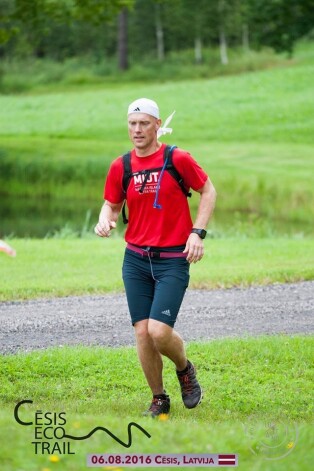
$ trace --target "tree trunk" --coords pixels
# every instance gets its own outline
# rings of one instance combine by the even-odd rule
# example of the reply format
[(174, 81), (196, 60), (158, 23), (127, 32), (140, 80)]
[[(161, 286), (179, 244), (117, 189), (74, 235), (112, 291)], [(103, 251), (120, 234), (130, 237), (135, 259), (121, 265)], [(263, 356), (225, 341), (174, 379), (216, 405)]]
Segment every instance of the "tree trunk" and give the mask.
[(128, 34), (127, 29), (128, 11), (125, 7), (121, 12), (118, 17), (118, 65), (120, 70), (127, 70), (129, 66), (128, 63)]
[(195, 57), (195, 61), (198, 65), (199, 64), (203, 62), (202, 49), (202, 41), (200, 37), (196, 37), (195, 40), (194, 47)]
[(229, 63), (227, 51), (227, 43), (224, 28), (223, 26), (220, 26), (219, 32), (220, 50), (221, 63), (224, 65), (226, 65)]
[(164, 37), (162, 24), (161, 19), (160, 10), (161, 6), (157, 3), (155, 6), (156, 29), (157, 50), (157, 56), (158, 60), (163, 61), (165, 56), (164, 49)]
[(227, 48), (227, 44), (224, 25), (225, 4), (225, 0), (218, 0), (218, 14), (219, 30), (219, 34), (220, 54), (221, 62), (223, 65), (227, 65), (229, 61), (228, 62)]
[(242, 25), (242, 44), (244, 52), (248, 53), (249, 51), (250, 53), (249, 36), (249, 29), (247, 24), (246, 23)]

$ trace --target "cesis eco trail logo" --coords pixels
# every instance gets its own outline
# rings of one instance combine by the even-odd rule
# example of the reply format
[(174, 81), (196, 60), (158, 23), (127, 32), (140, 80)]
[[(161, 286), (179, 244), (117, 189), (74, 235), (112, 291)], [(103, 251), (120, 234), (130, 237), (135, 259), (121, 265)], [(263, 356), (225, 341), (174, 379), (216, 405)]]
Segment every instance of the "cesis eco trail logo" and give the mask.
[(106, 433), (114, 440), (122, 446), (126, 448), (130, 448), (132, 444), (132, 427), (139, 429), (148, 438), (152, 437), (145, 429), (135, 422), (130, 422), (127, 427), (128, 437), (128, 441), (124, 442), (107, 428), (101, 426), (97, 426), (87, 434), (82, 436), (74, 436), (66, 433), (65, 427), (66, 423), (66, 412), (56, 412), (37, 410), (34, 414), (34, 421), (27, 422), (21, 419), (20, 408), (23, 404), (32, 404), (33, 400), (22, 400), (14, 407), (14, 417), (17, 423), (23, 426), (34, 426), (34, 439), (31, 443), (34, 447), (35, 454), (76, 454), (71, 448), (71, 442), (68, 440), (85, 440), (91, 437), (96, 431), (102, 431)]

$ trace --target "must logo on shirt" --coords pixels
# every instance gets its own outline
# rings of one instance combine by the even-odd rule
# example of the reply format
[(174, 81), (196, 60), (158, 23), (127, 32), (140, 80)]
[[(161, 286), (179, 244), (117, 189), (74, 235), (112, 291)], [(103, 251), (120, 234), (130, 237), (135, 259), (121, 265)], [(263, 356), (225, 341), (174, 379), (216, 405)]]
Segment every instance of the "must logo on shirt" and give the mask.
[[(147, 180), (146, 179), (146, 184), (143, 190), (143, 193), (155, 193), (157, 188), (157, 184), (159, 176), (159, 172), (155, 171), (150, 173)], [(141, 188), (145, 179), (145, 174), (142, 174), (138, 175), (134, 175), (134, 185), (135, 191), (139, 191)]]

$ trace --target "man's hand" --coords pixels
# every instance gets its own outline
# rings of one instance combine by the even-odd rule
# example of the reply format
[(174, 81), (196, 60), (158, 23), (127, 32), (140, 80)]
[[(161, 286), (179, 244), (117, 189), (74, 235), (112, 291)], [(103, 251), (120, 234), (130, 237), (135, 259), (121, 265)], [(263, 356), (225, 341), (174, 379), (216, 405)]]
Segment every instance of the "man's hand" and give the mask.
[(101, 237), (109, 237), (111, 234), (111, 229), (115, 229), (116, 227), (116, 222), (108, 220), (109, 219), (101, 219), (103, 220), (99, 220), (98, 224), (95, 226), (94, 231), (96, 234), (97, 235)]
[(118, 219), (119, 214), (123, 204), (123, 201), (117, 204), (111, 203), (106, 200), (102, 207), (100, 212), (98, 224), (95, 226), (94, 230), (95, 234), (101, 237), (109, 237), (111, 234), (111, 229), (116, 229), (116, 222)]
[(201, 260), (204, 254), (204, 246), (203, 241), (197, 234), (193, 233), (191, 233), (187, 241), (186, 246), (183, 252), (183, 253), (187, 253), (187, 258), (186, 258), (189, 263), (196, 263), (196, 262)]

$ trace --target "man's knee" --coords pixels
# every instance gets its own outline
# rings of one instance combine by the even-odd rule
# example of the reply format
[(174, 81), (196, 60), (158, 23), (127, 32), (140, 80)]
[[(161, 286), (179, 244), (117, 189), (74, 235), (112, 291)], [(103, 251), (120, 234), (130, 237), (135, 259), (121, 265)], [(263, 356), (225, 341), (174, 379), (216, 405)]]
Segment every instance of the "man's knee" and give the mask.
[(166, 324), (152, 319), (150, 319), (148, 323), (148, 333), (150, 336), (154, 341), (156, 345), (160, 345), (167, 344), (169, 341), (171, 337), (172, 333), (172, 328)]
[(148, 319), (146, 319), (135, 323), (134, 326), (135, 330), (135, 334), (138, 341), (143, 341), (147, 340), (150, 336), (148, 330)]

